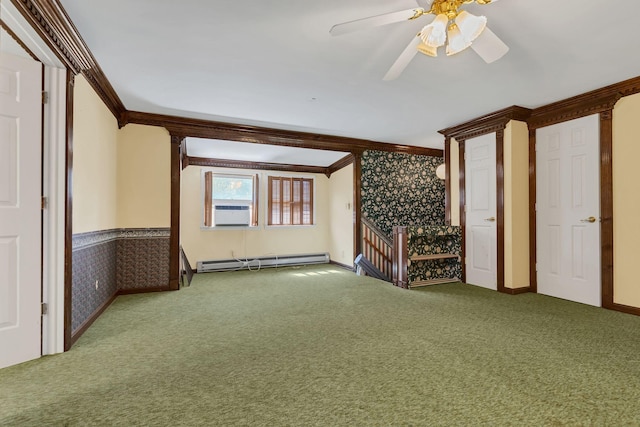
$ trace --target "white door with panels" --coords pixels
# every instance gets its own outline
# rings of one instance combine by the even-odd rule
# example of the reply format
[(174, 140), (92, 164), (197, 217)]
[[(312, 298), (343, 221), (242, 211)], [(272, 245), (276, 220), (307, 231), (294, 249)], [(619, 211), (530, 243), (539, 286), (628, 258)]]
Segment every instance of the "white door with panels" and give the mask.
[(491, 289), (497, 290), (497, 239), (496, 216), (496, 134), (492, 133), (465, 141), (465, 180), (466, 204), (465, 208), (466, 216), (465, 250), (466, 260), (466, 282)]
[(594, 115), (538, 129), (536, 135), (537, 213), (537, 280), (539, 293), (596, 306), (601, 306), (601, 284), (600, 225), (599, 221), (600, 201), (599, 154), (599, 115)]
[(42, 64), (33, 60), (0, 52), (0, 368), (37, 358), (41, 355), (41, 168), (41, 118)]

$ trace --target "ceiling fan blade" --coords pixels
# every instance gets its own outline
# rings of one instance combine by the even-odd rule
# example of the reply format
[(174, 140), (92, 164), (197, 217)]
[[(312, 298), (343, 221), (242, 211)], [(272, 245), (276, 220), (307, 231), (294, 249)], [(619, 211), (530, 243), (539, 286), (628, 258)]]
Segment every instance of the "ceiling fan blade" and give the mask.
[(499, 59), (509, 51), (509, 47), (488, 28), (485, 28), (479, 37), (471, 44), (471, 48), (487, 63), (491, 63)]
[(334, 35), (334, 36), (361, 30), (367, 29), (372, 27), (385, 25), (402, 21), (408, 20), (414, 17), (419, 16), (425, 13), (424, 9), (419, 8), (405, 10), (356, 20), (334, 25), (330, 30), (330, 34)]
[(410, 62), (418, 52), (417, 48), (421, 41), (419, 37), (415, 36), (391, 67), (382, 80), (388, 81), (396, 79), (404, 70)]

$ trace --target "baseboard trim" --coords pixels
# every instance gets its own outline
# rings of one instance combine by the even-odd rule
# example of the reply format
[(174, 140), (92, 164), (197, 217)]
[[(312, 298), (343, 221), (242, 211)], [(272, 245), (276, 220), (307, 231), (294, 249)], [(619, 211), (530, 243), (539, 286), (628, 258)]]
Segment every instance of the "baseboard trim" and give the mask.
[(512, 295), (517, 295), (531, 292), (531, 288), (529, 287), (521, 287), (519, 288), (503, 288), (505, 289), (500, 292), (507, 294)]
[(103, 313), (115, 300), (118, 296), (123, 295), (137, 294), (168, 291), (173, 290), (168, 286), (162, 286), (160, 287), (133, 289), (124, 289), (118, 290), (106, 301), (96, 309), (92, 315), (88, 317), (78, 329), (78, 330), (71, 335), (69, 350), (75, 343)]
[(117, 291), (117, 295), (125, 295), (138, 294), (149, 293), (169, 291), (174, 290), (168, 285), (167, 286), (153, 287), (148, 288), (130, 289), (121, 289)]
[(71, 335), (69, 348), (71, 348), (75, 343), (102, 314), (115, 300), (118, 295), (117, 290), (112, 296), (95, 310), (81, 325), (76, 332)]
[(336, 261), (330, 260), (330, 264), (332, 264), (344, 269), (351, 271), (355, 270), (354, 269), (353, 266), (345, 265), (347, 264), (340, 263)]
[(628, 314), (636, 315), (640, 316), (640, 308), (617, 303), (614, 303), (609, 306), (603, 306), (603, 308), (621, 312)]

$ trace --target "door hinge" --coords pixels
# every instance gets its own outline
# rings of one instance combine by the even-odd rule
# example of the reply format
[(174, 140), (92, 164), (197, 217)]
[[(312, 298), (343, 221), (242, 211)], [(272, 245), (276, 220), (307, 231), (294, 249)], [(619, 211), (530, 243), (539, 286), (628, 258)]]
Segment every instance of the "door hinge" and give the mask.
[(48, 306), (45, 302), (41, 303), (41, 315), (47, 315), (48, 313)]
[(49, 95), (47, 91), (43, 91), (42, 94), (42, 104), (47, 104), (49, 100)]
[(47, 197), (44, 197), (44, 195), (41, 199), (41, 209), (43, 210), (47, 208), (48, 202)]
[(537, 273), (538, 269), (538, 263), (536, 263), (535, 266), (535, 270)]

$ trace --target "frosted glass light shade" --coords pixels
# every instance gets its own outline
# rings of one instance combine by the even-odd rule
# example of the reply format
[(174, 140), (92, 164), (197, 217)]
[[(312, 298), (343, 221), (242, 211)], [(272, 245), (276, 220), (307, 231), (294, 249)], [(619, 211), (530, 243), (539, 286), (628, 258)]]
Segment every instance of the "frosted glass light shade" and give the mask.
[(479, 36), (486, 27), (487, 19), (485, 16), (476, 16), (462, 10), (455, 19), (455, 22), (461, 33), (467, 42), (472, 42)]
[(420, 43), (417, 48), (419, 52), (431, 57), (437, 57), (437, 47), (433, 47), (425, 44), (426, 43)]
[(420, 37), (424, 44), (431, 47), (436, 47), (443, 46), (446, 40), (446, 28), (448, 21), (447, 15), (441, 14), (436, 16), (436, 17), (431, 23), (424, 27)]
[(471, 43), (465, 39), (457, 25), (451, 25), (448, 30), (448, 42), (446, 50), (446, 55), (450, 56), (460, 52), (469, 47)]

